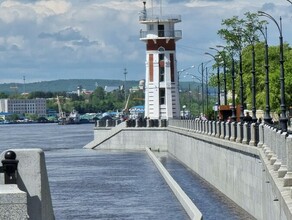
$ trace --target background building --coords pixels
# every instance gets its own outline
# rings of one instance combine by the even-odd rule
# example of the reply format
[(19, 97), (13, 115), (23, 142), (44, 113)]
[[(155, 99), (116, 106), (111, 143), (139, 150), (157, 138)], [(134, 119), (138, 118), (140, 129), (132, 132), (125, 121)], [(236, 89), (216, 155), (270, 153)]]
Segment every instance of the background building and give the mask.
[(38, 99), (0, 99), (0, 112), (10, 113), (19, 114), (35, 114), (39, 116), (46, 116), (46, 99), (40, 98)]

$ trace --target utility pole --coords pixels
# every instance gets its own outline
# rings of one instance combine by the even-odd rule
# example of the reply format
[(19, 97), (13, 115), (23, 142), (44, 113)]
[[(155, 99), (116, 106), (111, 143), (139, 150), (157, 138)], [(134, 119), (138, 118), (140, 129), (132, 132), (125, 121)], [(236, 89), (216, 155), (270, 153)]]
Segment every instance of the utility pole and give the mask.
[(26, 79), (24, 75), (23, 78), (23, 93), (25, 94), (26, 93), (25, 82)]
[(126, 80), (127, 70), (125, 67), (124, 72), (124, 90), (125, 100), (125, 104), (127, 100), (126, 87)]

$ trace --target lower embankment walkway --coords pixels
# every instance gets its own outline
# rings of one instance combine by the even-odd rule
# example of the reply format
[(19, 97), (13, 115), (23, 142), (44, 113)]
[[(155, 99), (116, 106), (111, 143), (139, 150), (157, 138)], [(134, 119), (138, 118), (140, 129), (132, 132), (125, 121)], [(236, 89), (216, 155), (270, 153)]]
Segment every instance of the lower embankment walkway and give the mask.
[(291, 197), (292, 175), (292, 136), (266, 124), (229, 123), (214, 121), (190, 120), (169, 120), (166, 125), (165, 121), (157, 123), (150, 120), (142, 124), (137, 121), (133, 123), (124, 123), (117, 126), (112, 130), (103, 132), (103, 128), (96, 127), (95, 132), (95, 140), (84, 147), (98, 149), (122, 149), (126, 150), (137, 149), (143, 150), (148, 146), (153, 150), (166, 151), (173, 156), (185, 166), (203, 178), (229, 198), (257, 219), (273, 220), (276, 219), (292, 219), (292, 201)]

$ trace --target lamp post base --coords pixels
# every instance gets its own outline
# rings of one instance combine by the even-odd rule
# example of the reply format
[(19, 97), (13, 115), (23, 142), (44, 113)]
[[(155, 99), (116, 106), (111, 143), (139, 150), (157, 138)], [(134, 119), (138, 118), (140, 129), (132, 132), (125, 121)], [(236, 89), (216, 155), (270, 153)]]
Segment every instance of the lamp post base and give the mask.
[(288, 118), (284, 117), (286, 118), (281, 117), (279, 120), (280, 121), (280, 125), (282, 132), (287, 132), (287, 128)]

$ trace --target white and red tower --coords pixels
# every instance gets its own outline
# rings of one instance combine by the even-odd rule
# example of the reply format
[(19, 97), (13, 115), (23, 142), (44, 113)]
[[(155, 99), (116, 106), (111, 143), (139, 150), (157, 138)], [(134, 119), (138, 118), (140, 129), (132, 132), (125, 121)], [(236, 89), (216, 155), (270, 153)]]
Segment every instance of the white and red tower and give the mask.
[(176, 58), (176, 41), (182, 38), (182, 31), (178, 30), (175, 30), (175, 24), (182, 21), (180, 15), (166, 15), (162, 16), (162, 14), (158, 15), (148, 15), (146, 8), (146, 1), (143, 1), (144, 7), (139, 18), (140, 24), (145, 24), (147, 29), (140, 31), (140, 40), (146, 42), (146, 67), (145, 90), (145, 117), (148, 117), (152, 119), (159, 119), (180, 118), (180, 113), (178, 83), (178, 81)]

